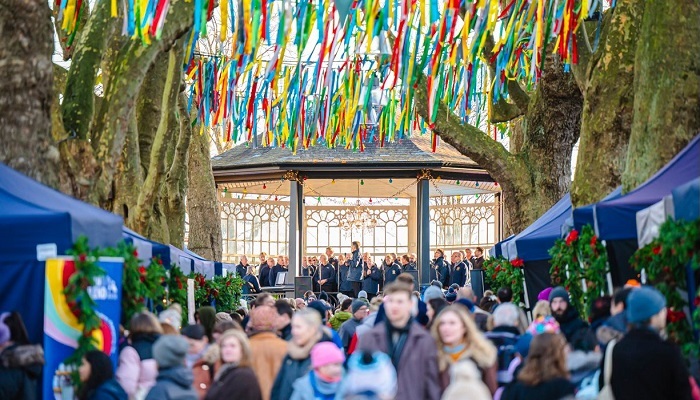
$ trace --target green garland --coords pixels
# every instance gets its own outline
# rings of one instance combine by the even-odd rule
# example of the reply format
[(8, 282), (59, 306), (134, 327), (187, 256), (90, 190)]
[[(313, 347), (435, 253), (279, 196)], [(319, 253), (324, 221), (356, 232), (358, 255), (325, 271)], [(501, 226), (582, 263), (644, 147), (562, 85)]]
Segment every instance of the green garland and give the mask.
[[(700, 220), (691, 222), (668, 220), (660, 226), (659, 237), (642, 248), (636, 251), (631, 260), (632, 265), (638, 272), (644, 270), (648, 280), (666, 297), (668, 309), (667, 328), (669, 339), (681, 346), (685, 354), (697, 357), (700, 353), (700, 346), (694, 339), (690, 322), (683, 309), (688, 306), (687, 298), (679, 293), (677, 288), (687, 288), (686, 266), (690, 264), (694, 271), (700, 267)], [(697, 308), (693, 316), (696, 329), (700, 329), (700, 312)], [(695, 306), (700, 305), (700, 292), (697, 292), (694, 301)]]
[(170, 269), (166, 273), (167, 303), (171, 304), (176, 303), (180, 305), (182, 309), (182, 319), (183, 323), (188, 321), (187, 304), (187, 278), (177, 264), (172, 264)]
[(152, 257), (149, 267), (144, 270), (146, 271), (140, 270), (143, 284), (145, 286), (147, 294), (147, 298), (153, 300), (156, 304), (164, 299), (165, 293), (165, 286), (164, 286), (167, 275), (162, 261), (159, 257)]
[[(582, 228), (580, 233), (576, 230), (571, 230), (565, 239), (559, 239), (549, 251), (552, 257), (550, 273), (553, 286), (564, 286), (569, 293), (572, 303), (583, 317), (587, 318), (588, 314), (595, 299), (604, 294), (608, 294), (607, 275), (609, 271), (607, 260), (607, 253), (602, 243), (597, 237), (589, 224)], [(584, 292), (582, 285), (584, 279), (586, 283), (586, 291)]]
[(520, 304), (523, 300), (523, 292), (524, 274), (523, 269), (524, 263), (522, 259), (517, 258), (512, 261), (500, 256), (496, 258), (491, 258), (484, 261), (484, 278), (486, 282), (492, 289), (497, 290), (502, 287), (510, 287), (513, 292), (513, 303)]
[(123, 319), (122, 324), (126, 327), (133, 315), (145, 309), (144, 300), (148, 295), (146, 288), (141, 282), (141, 269), (137, 249), (131, 244), (127, 244), (123, 241), (118, 244), (116, 248), (106, 248), (99, 251), (102, 255), (114, 257), (120, 257), (124, 258), (123, 272), (122, 277), (122, 300), (121, 302)]
[(68, 253), (74, 257), (76, 271), (69, 279), (67, 284), (63, 291), (68, 305), (72, 313), (76, 316), (79, 323), (82, 327), (82, 333), (77, 342), (77, 349), (66, 359), (65, 364), (77, 366), (72, 375), (74, 382), (78, 382), (77, 369), (86, 353), (96, 349), (97, 342), (93, 335), (93, 331), (100, 328), (101, 320), (95, 310), (96, 304), (89, 294), (88, 289), (93, 284), (96, 277), (103, 276), (106, 272), (96, 263), (99, 256), (98, 251), (89, 249), (87, 237), (81, 236), (77, 240), (73, 247)]
[(214, 277), (213, 279), (206, 279), (205, 276), (199, 273), (191, 273), (189, 278), (195, 280), (195, 304), (197, 308), (215, 303), (217, 312), (230, 312), (238, 308), (239, 301), (241, 297), (243, 282), (241, 278), (230, 275), (225, 277), (221, 276)]

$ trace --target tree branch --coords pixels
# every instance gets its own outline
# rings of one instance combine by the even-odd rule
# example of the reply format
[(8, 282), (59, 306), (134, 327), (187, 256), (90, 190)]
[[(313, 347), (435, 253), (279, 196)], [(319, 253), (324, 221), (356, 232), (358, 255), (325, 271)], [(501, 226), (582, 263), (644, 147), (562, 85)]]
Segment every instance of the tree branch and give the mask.
[[(490, 107), (491, 113), (488, 119), (493, 123), (507, 122), (524, 115), (528, 108), (530, 99), (527, 93), (522, 89), (517, 81), (508, 79), (507, 82), (509, 96), (513, 103), (509, 103), (505, 98), (501, 98), (494, 104)], [(492, 62), (493, 55), (494, 41), (492, 36), (488, 34), (483, 51), (484, 57), (489, 61), (489, 70), (491, 79), (495, 79), (496, 72), (495, 69), (495, 62)]]

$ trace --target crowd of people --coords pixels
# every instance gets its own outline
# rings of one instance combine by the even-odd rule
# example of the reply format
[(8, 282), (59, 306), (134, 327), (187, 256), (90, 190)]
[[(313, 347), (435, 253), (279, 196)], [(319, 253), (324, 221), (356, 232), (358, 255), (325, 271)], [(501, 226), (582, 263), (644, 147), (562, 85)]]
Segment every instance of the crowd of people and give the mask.
[[(452, 285), (445, 291), (437, 280), (421, 293), (414, 290), (414, 276), (403, 272), (372, 298), (361, 289), (356, 298), (340, 293), (338, 307), (312, 295), (307, 299), (276, 299), (267, 292), (259, 295), (246, 306), (228, 313), (218, 312), (212, 307), (200, 307), (195, 314), (196, 323), (183, 326), (181, 306), (174, 304), (156, 315), (145, 310), (133, 316), (124, 332), (116, 371), (107, 355), (95, 350), (86, 354), (80, 367), (79, 400), (176, 399), (191, 400), (242, 399), (258, 400), (377, 399), (425, 400), (442, 399), (556, 400), (563, 399), (699, 399), (700, 393), (678, 348), (663, 339), (666, 320), (665, 298), (652, 287), (630, 287), (618, 289), (613, 296), (596, 299), (588, 322), (581, 319), (565, 287), (549, 288), (539, 294), (530, 323), (522, 308), (512, 302), (512, 291), (507, 286), (478, 298), (469, 286)], [(21, 317), (15, 313), (0, 314), (0, 399), (29, 399), (40, 373), (42, 355), (40, 346), (30, 345)]]

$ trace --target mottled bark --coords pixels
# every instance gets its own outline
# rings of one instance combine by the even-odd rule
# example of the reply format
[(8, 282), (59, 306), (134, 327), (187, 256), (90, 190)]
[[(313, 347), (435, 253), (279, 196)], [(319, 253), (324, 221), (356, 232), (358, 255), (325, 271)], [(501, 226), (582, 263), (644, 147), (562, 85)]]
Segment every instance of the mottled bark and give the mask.
[(165, 83), (168, 76), (168, 69), (169, 57), (165, 54), (156, 59), (147, 74), (141, 87), (137, 102), (136, 110), (139, 134), (138, 139), (141, 163), (141, 168), (146, 175), (148, 172), (152, 147), (162, 114), (162, 98), (165, 88)]
[(196, 127), (190, 148), (188, 179), (187, 209), (189, 218), (189, 229), (188, 248), (206, 258), (212, 260), (221, 260), (222, 254), (222, 242), (219, 205), (211, 166), (209, 150), (210, 146), (209, 133), (205, 131), (200, 133), (199, 127)]
[(634, 66), (635, 52), (645, 4), (645, 0), (625, 0), (618, 2), (616, 8), (610, 10), (605, 17), (599, 50), (590, 56), (590, 65), (585, 76), (584, 103), (579, 151), (574, 182), (572, 189), (572, 201), (575, 206), (589, 204), (600, 200), (620, 185), (627, 158), (627, 147), (632, 128), (634, 93)]
[(121, 215), (124, 219), (125, 223), (129, 228), (134, 229), (132, 221), (134, 217), (140, 191), (143, 186), (144, 174), (141, 168), (138, 138), (139, 134), (137, 124), (136, 116), (132, 114), (121, 159), (118, 165), (117, 173), (115, 175), (115, 196), (112, 208), (112, 212)]
[(53, 51), (53, 31), (50, 17), (51, 13), (45, 1), (35, 0), (18, 1), (14, 0), (2, 0), (0, 11), (0, 30), (3, 34), (0, 43), (0, 121), (0, 162), (50, 186), (58, 187), (58, 177), (56, 173), (59, 158), (59, 154), (51, 136), (51, 109), (53, 94), (53, 65), (51, 58)]
[(165, 210), (164, 214), (167, 220), (171, 245), (184, 246), (185, 226), (185, 218), (186, 208), (184, 199), (187, 193), (188, 186), (188, 168), (189, 148), (191, 143), (192, 133), (189, 116), (187, 112), (187, 99), (185, 93), (181, 92), (178, 99), (178, 107), (174, 116), (173, 121), (177, 121), (177, 127), (175, 124), (171, 125), (171, 129), (177, 129), (178, 135), (177, 144), (174, 151), (170, 169), (167, 173), (165, 186), (167, 193), (165, 200), (161, 202), (161, 207)]
[(696, 0), (647, 1), (636, 51), (634, 91), (634, 115), (626, 168), (622, 179), (624, 191), (630, 191), (650, 177), (678, 153), (700, 130), (700, 2)]

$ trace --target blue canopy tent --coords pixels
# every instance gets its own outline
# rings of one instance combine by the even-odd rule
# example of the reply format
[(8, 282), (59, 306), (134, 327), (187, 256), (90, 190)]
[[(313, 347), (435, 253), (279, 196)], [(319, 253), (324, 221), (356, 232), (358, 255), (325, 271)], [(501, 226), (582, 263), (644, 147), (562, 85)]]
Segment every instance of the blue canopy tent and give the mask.
[(550, 259), (549, 250), (560, 236), (562, 226), (571, 215), (572, 205), (569, 193), (561, 199), (532, 224), (505, 244), (504, 254), (510, 261), (520, 257), (524, 262), (524, 271), (528, 305), (532, 307), (536, 303), (538, 294), (543, 290), (551, 286), (550, 269)]
[[(573, 209), (572, 214), (572, 218), (573, 222), (571, 223), (567, 220), (567, 225), (579, 231), (586, 225), (590, 224), (593, 228), (594, 224), (594, 210), (595, 202), (594, 204), (590, 204)], [(613, 200), (622, 196), (622, 186), (618, 186), (617, 188), (602, 199), (601, 201)]]
[(150, 240), (123, 226), (123, 237), (125, 242), (133, 244), (136, 248), (139, 255), (138, 257), (141, 262), (141, 265), (148, 266), (152, 257), (160, 257), (165, 267), (169, 269), (171, 261), (169, 246)]
[(489, 255), (492, 257), (498, 257), (503, 255), (503, 248), (507, 242), (514, 238), (516, 236), (514, 235), (510, 235), (510, 236), (503, 240), (497, 243), (490, 249), (489, 250)]
[(674, 212), (674, 218), (677, 220), (693, 221), (700, 218), (700, 177), (678, 187), (672, 191), (672, 197)]
[(193, 252), (186, 248), (183, 251), (193, 259), (194, 271), (203, 275), (208, 279), (210, 279), (214, 277), (216, 269), (215, 262), (206, 259)]
[(27, 328), (30, 340), (34, 343), (41, 343), (43, 332), (45, 263), (40, 254), (42, 248), (55, 249), (55, 254), (65, 254), (71, 247), (75, 239), (81, 235), (87, 236), (91, 246), (115, 246), (120, 239), (122, 219), (118, 216), (72, 198), (47, 187), (0, 163), (0, 270), (2, 274), (0, 281), (0, 311), (16, 311), (21, 314)]

